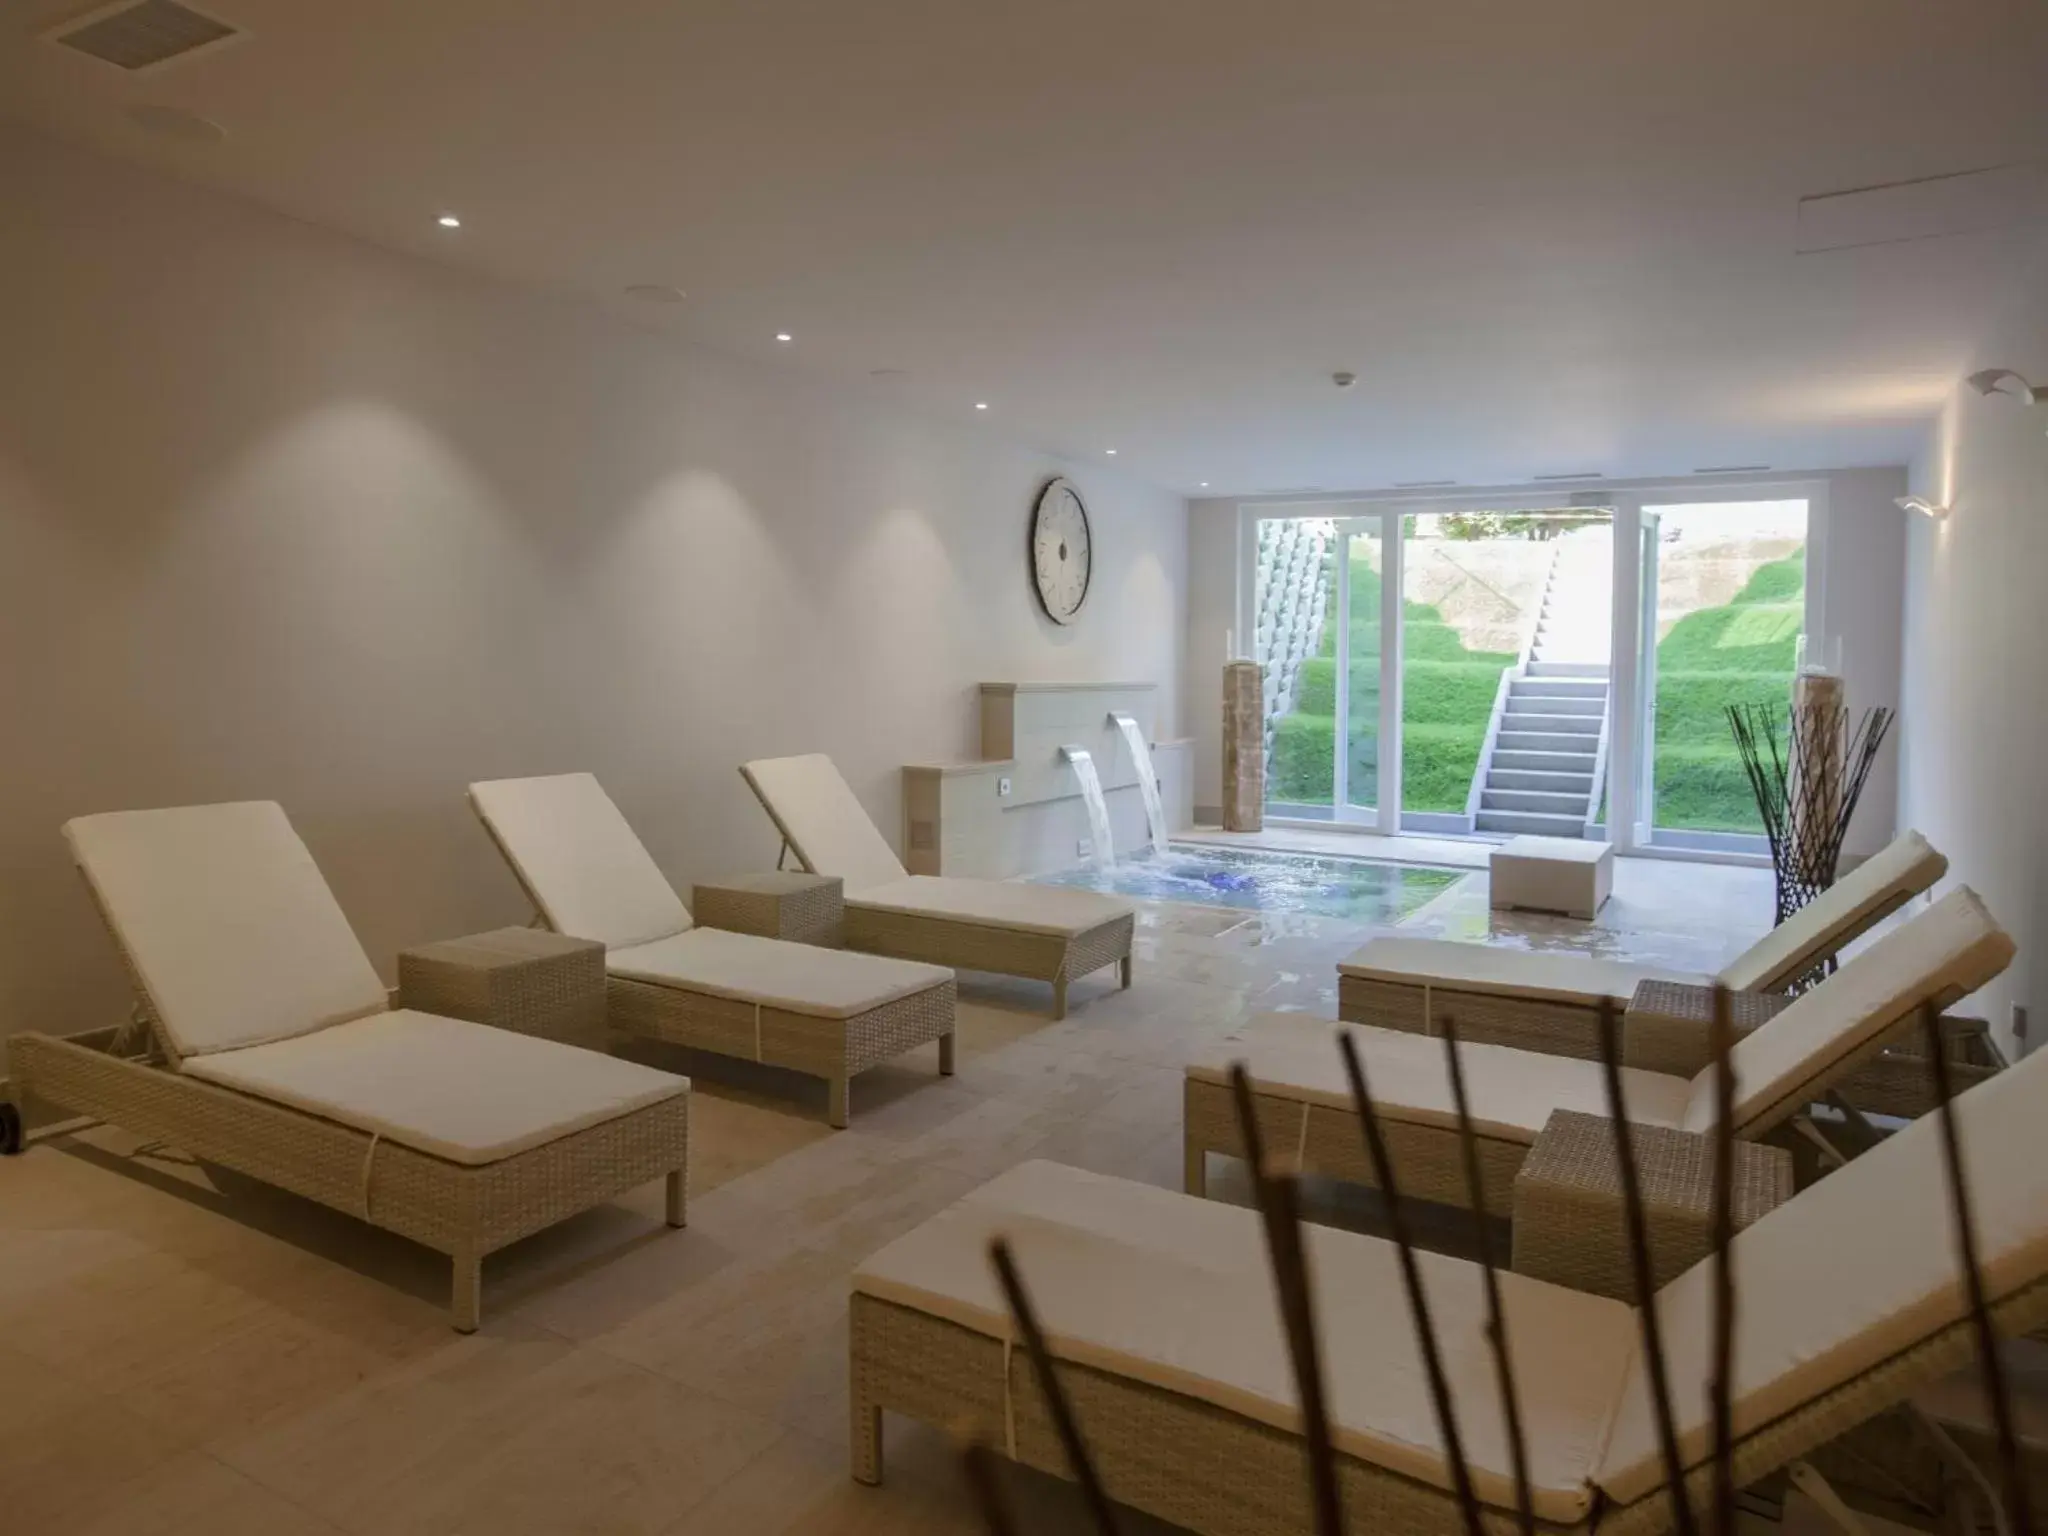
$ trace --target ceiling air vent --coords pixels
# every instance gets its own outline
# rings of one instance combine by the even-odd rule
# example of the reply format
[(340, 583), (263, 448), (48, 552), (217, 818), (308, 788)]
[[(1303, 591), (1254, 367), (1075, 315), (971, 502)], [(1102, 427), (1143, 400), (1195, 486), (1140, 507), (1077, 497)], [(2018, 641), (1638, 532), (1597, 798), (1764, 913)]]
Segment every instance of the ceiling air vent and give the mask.
[(242, 35), (239, 29), (172, 0), (121, 0), (51, 30), (44, 35), (56, 44), (131, 73), (149, 70), (218, 46)]

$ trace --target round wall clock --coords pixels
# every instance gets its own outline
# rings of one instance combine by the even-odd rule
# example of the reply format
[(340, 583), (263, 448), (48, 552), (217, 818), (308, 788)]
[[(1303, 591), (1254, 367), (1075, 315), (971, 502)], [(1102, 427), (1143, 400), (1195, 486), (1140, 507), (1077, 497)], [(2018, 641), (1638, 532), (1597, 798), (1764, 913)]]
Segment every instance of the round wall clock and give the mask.
[(1062, 476), (1048, 482), (1036, 503), (1031, 530), (1030, 555), (1036, 593), (1047, 617), (1064, 626), (1073, 622), (1086, 600), (1092, 569), (1092, 538), (1087, 512), (1076, 488)]

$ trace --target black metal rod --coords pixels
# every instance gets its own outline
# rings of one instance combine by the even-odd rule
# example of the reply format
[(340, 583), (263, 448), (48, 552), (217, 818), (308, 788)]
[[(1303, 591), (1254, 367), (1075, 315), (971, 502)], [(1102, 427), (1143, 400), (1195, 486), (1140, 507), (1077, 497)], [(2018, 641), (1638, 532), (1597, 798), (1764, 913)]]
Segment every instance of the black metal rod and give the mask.
[(1938, 1008), (1931, 1002), (1922, 1005), (1922, 1021), (1935, 1091), (1957, 1244), (1976, 1343), (1994, 1424), (1997, 1452), (2013, 1536), (2034, 1536), (2032, 1512), (2014, 1426), (2008, 1385), (1991, 1316), (1980, 1265), (1973, 1209), (1951, 1097), (1951, 1078)]
[(1484, 1536), (1479, 1503), (1472, 1483), (1426, 1295), (1419, 1272), (1394, 1168), (1385, 1144), (1384, 1135), (1353, 1035), (1347, 1030), (1339, 1030), (1338, 1041), (1348, 1075), (1355, 1108), (1362, 1125), (1369, 1161), (1383, 1198), (1436, 1417), (1467, 1536)]
[(1019, 1536), (1019, 1528), (1010, 1512), (1002, 1491), (997, 1455), (985, 1441), (975, 1438), (968, 1441), (962, 1448), (962, 1469), (989, 1536)]
[(1477, 1244), (1488, 1308), (1487, 1336), (1492, 1350), (1515, 1479), (1519, 1530), (1526, 1536), (1534, 1536), (1535, 1520), (1525, 1437), (1489, 1227), (1476, 1132), (1472, 1122), (1454, 1018), (1447, 1014), (1442, 1018), (1447, 1066), (1458, 1123), (1464, 1174), (1478, 1230)]
[(999, 1236), (990, 1243), (990, 1256), (1008, 1304), (1015, 1327), (1024, 1342), (1073, 1479), (1080, 1488), (1099, 1536), (1117, 1536), (1118, 1526), (1113, 1507), (1105, 1491), (1055, 1367), (1042, 1330), (1007, 1241)]
[(1309, 1470), (1311, 1496), (1317, 1536), (1342, 1536), (1344, 1524), (1307, 1261), (1300, 1223), (1298, 1187), (1293, 1174), (1273, 1172), (1267, 1165), (1249, 1074), (1241, 1061), (1231, 1067), (1231, 1079), (1242, 1142), (1265, 1235), (1296, 1382)]
[(1602, 997), (1597, 1013), (1601, 1060), (1617, 1152), (1637, 1310), (1641, 1327), (1659, 1446), (1669, 1488), (1677, 1536), (1698, 1536), (1692, 1508), (1684, 1486), (1684, 1466), (1679, 1450), (1668, 1381), (1668, 1368), (1657, 1315), (1646, 1221), (1625, 1107), (1620, 1072), (1618, 1030), (1613, 999)]
[(1711, 1223), (1713, 1326), (1710, 1400), (1713, 1434), (1713, 1528), (1716, 1536), (1735, 1536), (1737, 1496), (1733, 1463), (1733, 1345), (1736, 1303), (1730, 1246), (1734, 1236), (1734, 1076), (1731, 1055), (1733, 1036), (1730, 999), (1726, 987), (1715, 985), (1708, 1047), (1714, 1063), (1716, 1118), (1712, 1140), (1713, 1196)]

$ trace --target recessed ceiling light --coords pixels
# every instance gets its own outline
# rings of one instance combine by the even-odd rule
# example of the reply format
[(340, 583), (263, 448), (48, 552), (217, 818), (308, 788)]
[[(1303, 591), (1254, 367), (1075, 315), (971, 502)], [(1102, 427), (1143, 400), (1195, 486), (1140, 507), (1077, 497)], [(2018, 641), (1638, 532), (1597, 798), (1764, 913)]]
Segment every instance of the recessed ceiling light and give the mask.
[(661, 284), (635, 284), (624, 289), (625, 296), (636, 301), (663, 304), (674, 304), (683, 302), (686, 297), (685, 291), (673, 285)]
[(461, 219), (456, 215), (444, 213), (438, 217), (437, 222), (440, 227), (453, 230), (461, 227)]
[(985, 411), (989, 409), (988, 402), (976, 402), (974, 408), (978, 411)]
[(778, 332), (775, 337), (776, 341), (780, 343), (791, 343), (793, 340), (793, 334), (786, 332)]
[(1118, 451), (1116, 448), (1108, 448), (1105, 451), (1108, 456), (1116, 456)]
[(1204, 481), (1199, 483), (1199, 488), (1208, 488), (1211, 482)]

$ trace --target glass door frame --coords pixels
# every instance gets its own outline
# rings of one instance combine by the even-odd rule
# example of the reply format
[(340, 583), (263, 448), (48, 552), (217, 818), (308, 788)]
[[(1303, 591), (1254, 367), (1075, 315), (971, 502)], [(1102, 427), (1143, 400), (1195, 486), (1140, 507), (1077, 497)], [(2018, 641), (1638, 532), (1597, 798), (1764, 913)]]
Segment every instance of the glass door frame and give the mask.
[[(1338, 677), (1334, 700), (1333, 823), (1382, 834), (1398, 833), (1401, 795), (1400, 728), (1401, 713), (1400, 602), (1402, 579), (1398, 513), (1367, 507), (1334, 519), (1340, 542), (1335, 567), (1335, 615), (1339, 617), (1335, 651)], [(1348, 542), (1353, 535), (1377, 539), (1380, 553), (1380, 642), (1379, 713), (1375, 753), (1376, 797), (1372, 807), (1354, 805), (1349, 797), (1350, 739), (1350, 657), (1351, 569)]]
[(1646, 525), (1654, 532), (1658, 513), (1644, 509), (1802, 499), (1807, 505), (1807, 579), (1804, 624), (1810, 645), (1829, 636), (1826, 595), (1827, 547), (1830, 528), (1829, 482), (1798, 479), (1709, 484), (1666, 483), (1617, 491), (1606, 500), (1614, 513), (1613, 631), (1611, 649), (1606, 836), (1617, 854), (1708, 862), (1768, 864), (1768, 855), (1711, 851), (1654, 843), (1654, 797), (1642, 789), (1655, 766), (1649, 693), (1655, 688), (1655, 662), (1643, 658), (1657, 638), (1646, 622), (1654, 594), (1645, 589), (1644, 578), (1654, 563), (1643, 554)]

